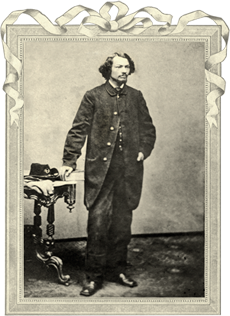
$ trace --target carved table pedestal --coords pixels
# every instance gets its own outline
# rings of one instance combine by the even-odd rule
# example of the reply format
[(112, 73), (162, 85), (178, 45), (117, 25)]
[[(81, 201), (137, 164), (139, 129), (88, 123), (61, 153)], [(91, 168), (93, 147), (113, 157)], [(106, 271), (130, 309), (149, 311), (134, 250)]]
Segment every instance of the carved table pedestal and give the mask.
[[(55, 227), (54, 223), (55, 219), (55, 212), (54, 205), (59, 198), (64, 198), (65, 204), (66, 202), (71, 213), (75, 203), (76, 191), (76, 181), (53, 181), (54, 190), (54, 194), (46, 196), (30, 188), (24, 187), (24, 197), (28, 199), (34, 199), (34, 213), (33, 236), (33, 241), (35, 245), (35, 250), (37, 259), (44, 263), (47, 267), (52, 266), (57, 270), (58, 276), (59, 281), (65, 285), (69, 285), (70, 277), (69, 275), (64, 275), (62, 271), (63, 265), (62, 260), (58, 257), (53, 255), (53, 250), (55, 242), (54, 237), (55, 231)], [(48, 208), (47, 221), (47, 227), (46, 231), (47, 235), (47, 239), (42, 237), (42, 230), (41, 226), (42, 222), (41, 213), (41, 206)]]

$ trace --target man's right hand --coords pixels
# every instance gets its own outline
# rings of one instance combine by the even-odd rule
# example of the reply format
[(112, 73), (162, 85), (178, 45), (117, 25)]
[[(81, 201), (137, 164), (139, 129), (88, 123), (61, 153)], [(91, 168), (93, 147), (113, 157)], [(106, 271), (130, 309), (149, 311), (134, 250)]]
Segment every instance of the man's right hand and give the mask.
[(59, 173), (61, 180), (66, 181), (66, 178), (70, 175), (73, 170), (73, 168), (68, 166), (63, 166), (59, 169)]

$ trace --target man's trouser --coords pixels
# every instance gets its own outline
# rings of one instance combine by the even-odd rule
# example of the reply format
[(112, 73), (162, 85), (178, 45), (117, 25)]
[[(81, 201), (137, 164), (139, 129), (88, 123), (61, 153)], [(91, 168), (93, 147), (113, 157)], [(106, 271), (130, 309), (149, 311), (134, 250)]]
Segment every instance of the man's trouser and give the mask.
[(127, 260), (127, 247), (131, 239), (131, 233), (132, 211), (127, 207), (125, 190), (124, 175), (124, 165), (122, 153), (116, 153), (113, 157), (102, 188), (94, 204), (89, 210), (87, 232), (88, 230), (88, 236), (86, 254), (86, 275), (88, 279), (100, 282), (103, 280), (103, 276), (106, 274), (110, 277), (117, 276), (122, 272), (124, 272)]

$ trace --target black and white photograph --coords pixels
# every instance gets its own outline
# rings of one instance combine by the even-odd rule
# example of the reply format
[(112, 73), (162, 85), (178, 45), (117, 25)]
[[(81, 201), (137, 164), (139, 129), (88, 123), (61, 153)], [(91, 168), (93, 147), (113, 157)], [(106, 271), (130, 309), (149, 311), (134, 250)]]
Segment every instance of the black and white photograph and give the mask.
[[(1, 15), (3, 52), (1, 60), (3, 89), (0, 96), (5, 109), (6, 175), (6, 211), (4, 228), (6, 261), (5, 314), (12, 314), (190, 314), (220, 314), (221, 297), (226, 295), (220, 288), (221, 261), (220, 250), (225, 248), (227, 237), (221, 237), (221, 227), (225, 228), (227, 206), (221, 199), (221, 168), (226, 179), (229, 170), (228, 163), (221, 161), (228, 133), (221, 128), (228, 127), (227, 97), (229, 97), (227, 75), (228, 60), (227, 55), (229, 20), (223, 7), (195, 2), (189, 6), (147, 1), (141, 3), (92, 1), (59, 3), (55, 8), (42, 2), (14, 1)], [(222, 192), (226, 197), (226, 182)]]
[[(88, 237), (85, 253), (88, 286), (94, 287), (86, 292), (90, 295), (101, 286), (104, 270), (121, 270), (117, 274), (123, 273), (128, 260), (127, 252), (130, 241), (132, 224), (132, 234), (144, 236), (140, 239), (134, 239), (136, 244), (130, 248), (131, 261), (135, 260), (134, 269), (130, 267), (131, 271), (144, 278), (143, 296), (171, 296), (167, 293), (155, 292), (153, 284), (146, 285), (147, 274), (159, 274), (159, 282), (165, 282), (160, 273), (177, 275), (178, 283), (176, 287), (180, 296), (191, 296), (190, 292), (177, 287), (190, 270), (191, 276), (189, 286), (193, 296), (204, 296), (204, 240), (202, 234), (204, 223), (205, 149), (205, 112), (203, 106), (205, 88), (204, 73), (201, 66), (204, 58), (205, 42), (184, 41), (180, 40), (175, 46), (174, 41), (158, 41), (149, 37), (137, 38), (143, 50), (135, 52), (136, 40), (129, 37), (121, 40), (101, 38), (97, 40), (59, 41), (29, 41), (25, 43), (24, 80), (25, 93), (24, 100), (28, 105), (24, 113), (24, 168), (29, 176), (26, 180), (34, 180), (31, 176), (44, 175), (48, 167), (53, 175), (53, 168), (59, 169), (59, 179), (64, 180), (76, 180), (76, 202), (70, 215), (63, 201), (55, 203), (55, 239), (67, 239), (81, 237)], [(163, 240), (156, 237), (156, 245), (150, 234), (195, 232), (199, 235), (182, 235), (174, 241), (172, 236)], [(30, 224), (34, 201), (24, 201), (24, 207), (26, 224)], [(127, 289), (118, 287), (126, 295), (141, 295), (138, 288), (127, 293)], [(109, 294), (110, 285), (96, 294), (118, 295), (114, 290)], [(180, 244), (185, 242), (191, 238), (191, 249), (185, 250)], [(190, 260), (196, 262), (197, 271), (191, 272)], [(175, 66), (176, 60), (168, 57), (173, 50), (179, 61)], [(25, 282), (25, 294), (30, 292), (30, 283)], [(193, 243), (200, 249), (200, 254), (193, 248)], [(44, 189), (49, 193), (49, 181)], [(46, 232), (46, 218), (42, 223)], [(158, 263), (162, 270), (155, 270)], [(175, 67), (179, 68), (179, 73), (173, 71)], [(78, 263), (77, 254), (73, 265)], [(195, 257), (190, 259), (192, 249)], [(171, 287), (167, 281), (167, 291)], [(55, 58), (58, 49), (59, 59)], [(173, 257), (168, 259), (169, 251)], [(87, 136), (87, 145), (83, 150)], [(33, 128), (37, 133), (30, 133)], [(150, 253), (144, 258), (147, 254), (143, 247)], [(180, 271), (182, 263), (184, 271)], [(172, 260), (171, 266), (167, 260)], [(39, 186), (36, 182), (31, 185)], [(171, 295), (175, 296), (174, 290)]]

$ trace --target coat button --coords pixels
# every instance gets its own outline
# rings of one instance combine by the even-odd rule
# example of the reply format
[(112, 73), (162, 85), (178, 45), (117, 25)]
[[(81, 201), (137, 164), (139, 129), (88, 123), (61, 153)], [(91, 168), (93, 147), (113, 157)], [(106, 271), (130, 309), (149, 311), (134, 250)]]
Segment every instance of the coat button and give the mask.
[(105, 157), (104, 156), (103, 161), (107, 161), (107, 157)]
[(115, 111), (114, 114), (115, 115), (117, 115), (119, 113)]
[(107, 142), (107, 146), (111, 146), (111, 143), (109, 142)]
[(113, 125), (112, 127), (111, 125), (110, 130), (112, 130), (113, 132), (114, 128)]

